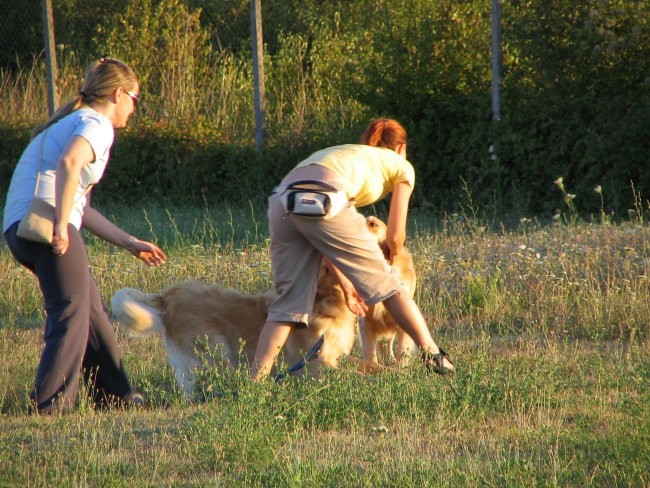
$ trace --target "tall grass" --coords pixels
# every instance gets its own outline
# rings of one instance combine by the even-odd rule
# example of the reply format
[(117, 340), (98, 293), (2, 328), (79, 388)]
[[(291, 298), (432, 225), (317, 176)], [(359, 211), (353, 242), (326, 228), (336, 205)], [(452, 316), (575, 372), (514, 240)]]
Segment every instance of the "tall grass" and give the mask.
[(0, 110), (0, 120), (11, 122), (18, 121), (36, 121), (41, 119), (47, 110), (47, 98), (45, 74), (41, 63), (35, 61), (31, 67), (20, 67), (16, 72), (0, 67), (0, 88), (6, 98)]
[[(0, 88), (6, 99), (0, 107), (0, 121), (7, 123), (36, 124), (48, 118), (48, 99), (45, 61), (42, 56), (35, 56), (29, 64), (19, 65), (16, 69), (0, 68)], [(75, 54), (64, 50), (60, 48), (57, 52), (59, 59), (57, 73), (56, 95), (59, 105), (75, 95), (81, 84), (85, 67)]]
[[(244, 369), (222, 377), (210, 370), (199, 377), (199, 388), (206, 394), (227, 383), (238, 394), (187, 405), (175, 384), (160, 338), (134, 339), (119, 331), (125, 364), (135, 386), (147, 395), (147, 409), (138, 411), (95, 413), (86, 408), (61, 418), (26, 417), (26, 402), (40, 351), (41, 325), (40, 298), (33, 278), (12, 261), (6, 248), (0, 250), (0, 413), (1, 486), (465, 486), (649, 486), (650, 428), (648, 309), (649, 230), (643, 222), (541, 225), (525, 220), (514, 230), (493, 230), (468, 215), (450, 215), (437, 224), (426, 214), (415, 214), (411, 220), (408, 245), (414, 255), (419, 281), (416, 297), (438, 342), (449, 350), (458, 368), (454, 378), (429, 377), (417, 362), (403, 370), (368, 378), (348, 370), (325, 371), (320, 380), (292, 379), (280, 384), (251, 384)], [(130, 208), (112, 207), (104, 211), (134, 234), (161, 242), (172, 259), (160, 269), (147, 269), (126, 253), (89, 238), (89, 250), (94, 273), (107, 300), (119, 287), (132, 286), (153, 292), (182, 279), (196, 278), (255, 293), (271, 288), (264, 212), (253, 208), (232, 209), (148, 208), (135, 212)]]
[[(120, 53), (120, 46), (114, 47), (114, 54), (129, 62), (141, 77), (142, 86), (141, 99), (134, 123), (140, 118), (168, 123), (200, 132), (203, 127), (214, 129), (224, 141), (250, 141), (255, 137), (252, 71), (249, 58), (226, 51), (209, 51), (204, 54), (193, 52), (201, 47), (198, 40), (191, 37), (187, 39), (166, 39), (167, 49), (159, 61), (154, 61), (155, 54), (140, 57), (140, 53), (128, 52)], [(302, 71), (303, 55), (294, 38), (283, 40), (287, 45), (278, 58), (266, 65), (266, 113), (267, 137), (300, 139), (300, 135), (327, 127), (329, 133), (348, 128), (366, 117), (365, 107), (341, 96), (336, 84), (318, 82)], [(31, 64), (12, 70), (0, 68), (0, 87), (7, 100), (0, 107), (0, 122), (35, 125), (48, 118), (48, 100), (44, 58), (36, 57)], [(74, 53), (61, 46), (58, 53), (57, 97), (60, 104), (75, 96), (81, 84), (86, 64)], [(134, 31), (134, 44), (145, 50), (139, 43), (139, 32)], [(118, 30), (114, 35), (124, 44), (124, 34)], [(192, 29), (180, 30), (179, 35)], [(192, 59), (193, 65), (185, 66)]]

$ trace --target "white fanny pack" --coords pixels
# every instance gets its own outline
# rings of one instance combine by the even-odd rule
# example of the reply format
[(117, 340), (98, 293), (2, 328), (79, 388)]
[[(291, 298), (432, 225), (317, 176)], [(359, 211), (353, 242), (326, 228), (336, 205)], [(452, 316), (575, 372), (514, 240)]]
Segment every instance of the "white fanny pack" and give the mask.
[(293, 215), (321, 218), (331, 218), (338, 214), (341, 210), (350, 204), (349, 200), (346, 193), (320, 181), (305, 180), (292, 183), (287, 187), (281, 195), (282, 202), (287, 213)]

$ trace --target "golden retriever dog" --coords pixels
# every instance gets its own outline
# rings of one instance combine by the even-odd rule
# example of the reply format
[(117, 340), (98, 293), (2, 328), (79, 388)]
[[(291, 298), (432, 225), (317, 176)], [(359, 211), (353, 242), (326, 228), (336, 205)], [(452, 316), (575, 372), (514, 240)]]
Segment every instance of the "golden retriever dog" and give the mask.
[[(275, 298), (275, 293), (247, 294), (219, 285), (189, 280), (169, 286), (160, 293), (148, 293), (132, 288), (121, 288), (111, 299), (111, 312), (114, 318), (134, 336), (161, 335), (178, 384), (188, 399), (193, 396), (195, 379), (192, 372), (207, 360), (214, 366), (224, 363), (236, 368), (242, 359), (249, 366), (254, 357), (259, 335), (266, 320), (268, 309)], [(396, 338), (398, 358), (406, 358), (414, 346), (411, 340), (394, 322), (381, 303), (369, 308), (363, 329), (360, 334), (357, 318), (347, 307), (343, 293), (334, 276), (323, 265), (319, 278), (313, 309), (309, 317), (309, 327), (292, 331), (284, 347), (284, 361), (289, 365), (295, 365), (324, 337), (315, 359), (306, 362), (304, 370), (298, 370), (296, 374), (308, 373), (317, 378), (320, 366), (337, 368), (341, 359), (346, 358), (362, 373), (377, 373), (384, 370), (377, 359), (377, 344), (384, 340), (389, 341), (388, 358), (396, 361), (391, 347)], [(410, 254), (404, 254), (396, 265), (412, 296), (415, 286), (415, 277)], [(376, 217), (367, 217), (367, 227), (377, 236), (379, 244), (385, 246), (386, 225)], [(362, 340), (362, 359), (353, 358), (350, 354), (358, 334)]]
[[(177, 382), (188, 400), (192, 398), (195, 380), (193, 370), (202, 365), (202, 356), (218, 368), (220, 362), (235, 368), (243, 360), (249, 366), (254, 357), (259, 335), (266, 320), (268, 308), (276, 296), (273, 292), (254, 295), (241, 293), (217, 284), (208, 284), (190, 280), (171, 285), (158, 294), (148, 294), (133, 288), (124, 288), (117, 291), (111, 301), (111, 312), (116, 320), (135, 336), (144, 336), (160, 332), (168, 354), (168, 359), (175, 372)], [(307, 328), (295, 328), (291, 333), (284, 348), (284, 360), (290, 366), (302, 360), (305, 354), (324, 336), (324, 340), (316, 357), (305, 365), (311, 375), (317, 376), (319, 366), (337, 367), (341, 358), (351, 353), (358, 332), (356, 316), (348, 309), (341, 289), (333, 275), (323, 267), (319, 281), (314, 305)], [(212, 354), (204, 354), (208, 345)]]
[[(382, 303), (370, 307), (366, 313), (366, 317), (360, 320), (359, 329), (361, 341), (362, 359), (378, 365), (380, 353), (383, 364), (389, 363), (404, 366), (415, 353), (417, 348), (412, 339), (395, 322)], [(415, 268), (411, 254), (405, 247), (392, 265), (394, 271), (400, 278), (405, 291), (410, 297), (414, 296), (416, 284)], [(386, 241), (386, 223), (373, 216), (368, 216), (367, 221), (367, 227), (376, 236), (386, 258), (389, 259), (389, 251)]]
[(324, 335), (325, 339), (316, 359), (307, 363), (306, 370), (314, 377), (318, 377), (318, 369), (322, 366), (327, 366), (334, 369), (338, 368), (340, 359), (350, 356), (358, 333), (358, 318), (347, 306), (343, 292), (335, 277), (326, 267), (322, 266), (317, 286), (317, 290), (312, 311), (309, 316), (309, 327), (300, 329), (294, 329), (289, 336), (284, 348), (285, 361), (291, 365), (296, 364), (320, 337)]

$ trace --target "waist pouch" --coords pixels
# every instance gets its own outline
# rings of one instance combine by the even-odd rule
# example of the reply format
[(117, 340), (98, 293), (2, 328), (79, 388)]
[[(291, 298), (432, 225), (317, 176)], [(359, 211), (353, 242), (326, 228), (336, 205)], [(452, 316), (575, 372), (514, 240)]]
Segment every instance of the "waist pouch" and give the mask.
[(312, 217), (329, 218), (333, 217), (350, 204), (349, 200), (345, 192), (339, 190), (325, 183), (319, 181), (306, 180), (291, 183), (281, 195), (282, 202), (287, 213), (293, 215)]

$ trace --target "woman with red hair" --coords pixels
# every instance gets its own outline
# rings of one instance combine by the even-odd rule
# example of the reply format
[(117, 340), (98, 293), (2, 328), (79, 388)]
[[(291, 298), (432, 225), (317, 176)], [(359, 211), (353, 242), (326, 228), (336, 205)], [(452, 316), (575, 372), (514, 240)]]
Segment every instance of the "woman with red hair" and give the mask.
[[(399, 277), (394, 274), (390, 265), (402, 250), (406, 236), (408, 206), (415, 182), (414, 168), (406, 158), (407, 133), (400, 123), (391, 119), (377, 119), (370, 122), (363, 134), (361, 143), (335, 146), (315, 152), (287, 174), (269, 199), (268, 215), (271, 240), (270, 249), (272, 268), (278, 298), (270, 307), (266, 324), (261, 332), (250, 376), (256, 380), (266, 377), (293, 327), (305, 327), (314, 301), (319, 269), (323, 261), (340, 281), (349, 308), (357, 315), (364, 316), (369, 304), (383, 303), (394, 319), (422, 350), (426, 365), (439, 373), (452, 372), (454, 368), (446, 353), (437, 346), (418, 307), (408, 293), (402, 292)], [(386, 237), (390, 255), (388, 264), (375, 238), (366, 227), (365, 218), (355, 208), (370, 205), (392, 192)]]

